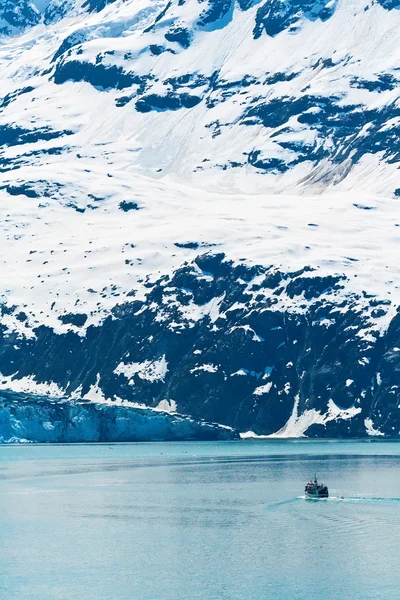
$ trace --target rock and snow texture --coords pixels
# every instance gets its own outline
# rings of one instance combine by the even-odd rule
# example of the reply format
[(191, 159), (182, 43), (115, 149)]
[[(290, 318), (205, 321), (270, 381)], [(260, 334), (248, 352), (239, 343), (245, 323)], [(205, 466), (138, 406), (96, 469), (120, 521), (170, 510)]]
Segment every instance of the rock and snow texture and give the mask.
[(268, 0), (257, 2), (242, 0), (0, 0), (0, 306), (1, 310), (0, 387), (28, 393), (117, 401), (121, 398), (144, 406), (169, 408), (262, 435), (398, 435), (400, 427), (400, 264), (397, 257), (400, 238), (400, 99), (400, 2), (393, 0)]
[[(343, 276), (320, 276), (311, 269), (282, 273), (275, 268), (253, 267), (228, 261), (224, 255), (205, 254), (153, 285), (145, 300), (133, 299), (115, 307), (100, 325), (89, 325), (85, 332), (76, 326), (62, 335), (49, 326), (41, 325), (28, 337), (11, 329), (8, 321), (0, 327), (3, 339), (0, 355), (0, 387), (26, 393), (86, 399), (98, 402), (127, 401), (137, 406), (182, 413), (231, 426), (240, 431), (284, 436), (313, 435), (376, 435), (376, 430), (387, 436), (397, 435), (400, 424), (400, 314), (389, 301), (366, 293), (360, 296), (351, 291), (351, 283)], [(27, 318), (19, 312), (16, 317), (26, 327)]]

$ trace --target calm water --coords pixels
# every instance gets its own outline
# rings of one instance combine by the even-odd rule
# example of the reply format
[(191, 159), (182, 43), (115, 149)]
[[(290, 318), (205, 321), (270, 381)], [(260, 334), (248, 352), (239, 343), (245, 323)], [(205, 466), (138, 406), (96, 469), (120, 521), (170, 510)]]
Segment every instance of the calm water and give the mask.
[[(107, 445), (0, 447), (0, 600), (174, 600), (355, 599), (398, 599), (400, 595), (400, 443), (281, 441)], [(301, 497), (305, 481), (316, 471), (329, 484), (332, 499), (320, 501), (305, 500)]]

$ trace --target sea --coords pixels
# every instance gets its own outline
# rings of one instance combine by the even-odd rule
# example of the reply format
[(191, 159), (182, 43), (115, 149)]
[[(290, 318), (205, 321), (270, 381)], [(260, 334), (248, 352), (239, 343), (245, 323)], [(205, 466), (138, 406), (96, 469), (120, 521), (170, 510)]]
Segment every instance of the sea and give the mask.
[[(152, 443), (81, 445), (13, 445), (0, 447), (0, 600), (334, 600), (338, 599), (383, 600), (400, 599), (400, 443), (380, 440), (350, 441), (270, 440), (200, 443)], [(329, 486), (330, 499), (306, 500), (303, 485), (315, 474)]]

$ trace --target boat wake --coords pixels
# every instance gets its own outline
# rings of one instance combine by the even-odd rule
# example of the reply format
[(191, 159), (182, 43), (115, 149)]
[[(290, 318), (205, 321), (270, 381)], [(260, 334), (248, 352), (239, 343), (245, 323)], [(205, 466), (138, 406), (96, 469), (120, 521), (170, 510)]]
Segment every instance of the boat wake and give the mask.
[(328, 498), (311, 498), (307, 496), (303, 495), (298, 497), (298, 499), (310, 500), (314, 501), (317, 500), (322, 500), (332, 502), (344, 502), (359, 503), (382, 502), (400, 502), (400, 497), (374, 497), (352, 496), (331, 496)]
[(353, 496), (349, 496), (345, 497), (341, 496), (331, 496), (327, 498), (314, 498), (304, 495), (266, 504), (269, 511), (280, 507), (298, 502), (302, 500), (305, 500), (313, 502), (324, 502), (363, 503), (393, 503), (400, 502), (400, 497), (375, 497)]
[(304, 498), (301, 496), (297, 496), (293, 498), (289, 498), (286, 500), (281, 500), (277, 502), (269, 502), (267, 506), (268, 510), (272, 510), (275, 508), (279, 508), (280, 506), (284, 506), (287, 504), (293, 504), (294, 502), (298, 502)]
[(293, 498), (292, 498), (280, 501), (274, 502), (268, 504), (267, 507), (269, 510), (273, 509), (278, 508), (282, 506), (294, 503), (299, 501), (304, 497), (295, 497)]

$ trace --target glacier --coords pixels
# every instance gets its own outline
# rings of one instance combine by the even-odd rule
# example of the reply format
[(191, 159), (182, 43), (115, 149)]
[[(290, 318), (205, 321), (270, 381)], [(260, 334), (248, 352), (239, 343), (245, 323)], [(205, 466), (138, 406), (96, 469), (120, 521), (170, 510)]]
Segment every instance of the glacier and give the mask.
[(150, 408), (171, 405), (194, 420), (204, 419), (257, 435), (364, 436), (400, 434), (400, 307), (398, 246), (400, 239), (399, 197), (400, 121), (399, 77), (400, 2), (393, 0), (249, 0), (34, 0), (0, 0), (0, 263), (0, 388), (8, 393), (65, 398), (109, 406), (122, 400)]
[(111, 404), (55, 398), (47, 396), (29, 395), (12, 392), (0, 392), (0, 443), (63, 443), (163, 441), (208, 441), (238, 439), (238, 434), (233, 429), (216, 424), (193, 420), (187, 416), (137, 407), (126, 404)]

